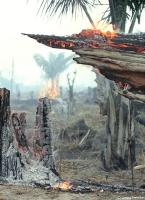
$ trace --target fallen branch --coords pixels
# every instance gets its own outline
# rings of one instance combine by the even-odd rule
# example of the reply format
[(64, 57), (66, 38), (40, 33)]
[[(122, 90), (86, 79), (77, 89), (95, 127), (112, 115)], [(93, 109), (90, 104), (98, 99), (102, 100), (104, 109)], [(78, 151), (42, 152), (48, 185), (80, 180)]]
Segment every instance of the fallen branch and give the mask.
[(90, 133), (90, 129), (89, 129), (86, 134), (82, 139), (79, 144), (79, 148), (80, 146), (81, 148), (87, 139)]
[[(45, 184), (40, 184), (39, 182), (39, 186), (37, 183), (33, 182), (33, 185), (37, 187), (40, 187), (44, 189), (53, 189), (61, 191), (77, 193), (86, 193), (99, 191), (103, 191), (118, 192), (133, 192), (133, 191), (132, 187), (129, 187), (121, 185), (115, 185), (99, 183), (91, 181), (75, 180), (71, 181), (70, 182), (71, 187), (65, 189), (57, 187), (49, 187)], [(145, 193), (145, 190), (143, 189), (138, 188), (134, 188), (135, 193), (136, 192), (140, 192)]]

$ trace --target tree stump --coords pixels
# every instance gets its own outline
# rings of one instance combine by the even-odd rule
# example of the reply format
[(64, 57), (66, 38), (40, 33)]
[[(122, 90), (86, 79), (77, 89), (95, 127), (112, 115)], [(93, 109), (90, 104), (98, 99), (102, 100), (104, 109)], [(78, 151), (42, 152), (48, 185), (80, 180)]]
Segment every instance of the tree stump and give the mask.
[(60, 178), (59, 175), (56, 170), (55, 167), (53, 156), (52, 145), (52, 127), (50, 114), (51, 112), (51, 105), (50, 98), (49, 100), (46, 96), (45, 98), (40, 98), (39, 101), (37, 109), (36, 118), (36, 124), (39, 130), (40, 134), (38, 134), (38, 130), (36, 135), (40, 135), (40, 145), (42, 149), (42, 153), (41, 158), (40, 158), (43, 163), (44, 167), (45, 167), (48, 169), (48, 173), (49, 179), (51, 185), (55, 184)]
[(3, 140), (6, 138), (7, 130), (6, 132), (6, 127), (7, 127), (10, 115), (10, 91), (4, 88), (0, 88), (0, 176), (2, 176), (3, 172), (3, 153), (4, 149), (3, 148), (7, 145), (5, 144), (4, 146), (4, 143), (8, 143), (7, 142)]

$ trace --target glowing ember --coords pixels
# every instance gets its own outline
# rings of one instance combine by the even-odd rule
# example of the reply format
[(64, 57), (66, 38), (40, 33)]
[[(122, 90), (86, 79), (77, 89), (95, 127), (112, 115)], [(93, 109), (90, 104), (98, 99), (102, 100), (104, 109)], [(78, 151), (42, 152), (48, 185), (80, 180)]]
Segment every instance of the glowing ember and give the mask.
[(40, 43), (46, 45), (50, 47), (64, 49), (71, 49), (69, 50), (84, 48), (101, 48), (109, 50), (113, 48), (121, 50), (131, 51), (135, 52), (140, 53), (145, 51), (145, 47), (142, 43), (138, 43), (138, 39), (140, 41), (145, 40), (145, 35), (143, 34), (136, 36), (137, 35), (132, 35), (122, 34), (115, 32), (112, 25), (110, 24), (105, 24), (104, 22), (100, 22), (95, 26), (98, 28), (94, 29), (85, 29), (81, 31), (81, 32), (77, 34), (73, 34), (70, 36), (57, 36), (53, 35), (51, 36), (47, 35), (43, 35), (25, 34), (23, 35), (27, 35), (32, 38), (37, 40)]
[(60, 182), (54, 185), (53, 188), (55, 189), (59, 189), (63, 191), (66, 191), (71, 189), (72, 187), (71, 183), (68, 181), (62, 181), (64, 182)]
[(50, 99), (55, 99), (58, 95), (57, 84), (55, 80), (48, 80), (47, 84), (43, 85), (43, 86), (39, 93), (39, 98), (46, 97), (48, 97)]

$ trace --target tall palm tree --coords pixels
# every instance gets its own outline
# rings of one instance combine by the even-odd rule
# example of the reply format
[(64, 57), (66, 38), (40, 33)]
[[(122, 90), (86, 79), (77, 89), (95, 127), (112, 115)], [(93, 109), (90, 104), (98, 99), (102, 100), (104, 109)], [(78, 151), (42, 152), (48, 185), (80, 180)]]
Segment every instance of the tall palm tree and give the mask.
[(47, 59), (43, 56), (39, 54), (35, 54), (33, 57), (36, 62), (41, 68), (44, 72), (45, 74), (45, 78), (48, 79), (54, 79), (58, 76), (68, 67), (69, 67), (70, 64), (72, 64), (73, 60), (72, 61), (73, 55), (67, 56), (66, 57), (64, 53), (55, 54), (51, 53), (49, 54)]
[(43, 56), (39, 54), (35, 54), (34, 57), (33, 57), (36, 62), (41, 68), (44, 72), (45, 76), (45, 79), (49, 81), (50, 79), (51, 83), (51, 86), (48, 86), (51, 88), (46, 88), (50, 91), (43, 91), (47, 93), (45, 95), (51, 96), (50, 95), (49, 93), (51, 93), (52, 97), (55, 97), (57, 95), (58, 91), (58, 82), (59, 76), (65, 69), (69, 67), (70, 63), (71, 65), (73, 61), (73, 55), (67, 56), (63, 53), (56, 54), (50, 53), (47, 59), (43, 57)]

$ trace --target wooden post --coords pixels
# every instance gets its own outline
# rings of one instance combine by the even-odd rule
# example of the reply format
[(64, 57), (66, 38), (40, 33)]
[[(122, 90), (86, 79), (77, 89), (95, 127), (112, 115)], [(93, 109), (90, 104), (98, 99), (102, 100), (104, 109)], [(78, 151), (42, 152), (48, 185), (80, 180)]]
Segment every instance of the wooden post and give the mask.
[(10, 91), (5, 88), (0, 88), (0, 176), (2, 176), (2, 166), (3, 160), (2, 162), (3, 154), (2, 156), (3, 148), (3, 142), (4, 130), (4, 126), (8, 123), (8, 119), (10, 114)]

